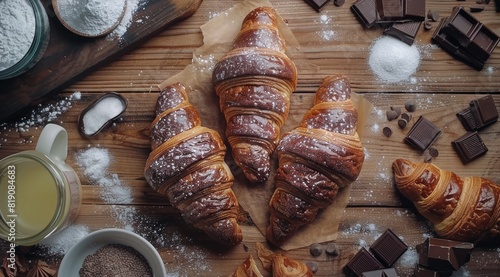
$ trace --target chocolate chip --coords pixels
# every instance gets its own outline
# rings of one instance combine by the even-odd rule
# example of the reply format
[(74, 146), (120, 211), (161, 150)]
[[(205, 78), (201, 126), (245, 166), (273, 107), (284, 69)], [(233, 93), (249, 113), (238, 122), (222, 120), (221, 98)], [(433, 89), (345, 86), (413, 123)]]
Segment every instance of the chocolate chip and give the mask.
[(318, 271), (318, 263), (313, 261), (307, 261), (306, 264), (314, 274), (315, 273)]
[(326, 247), (325, 251), (328, 255), (337, 256), (339, 255), (339, 251), (338, 247), (336, 243), (331, 242), (326, 245)]
[(430, 163), (432, 161), (432, 157), (428, 150), (426, 150), (423, 155), (424, 157), (424, 162), (426, 163)]
[(247, 252), (249, 251), (249, 247), (245, 244), (243, 244), (244, 251)]
[(434, 24), (430, 21), (428, 20), (424, 22), (424, 29), (428, 31), (432, 29)]
[(434, 158), (435, 158), (439, 155), (439, 151), (435, 148), (434, 147), (430, 147), (428, 150), (429, 154)]
[(398, 126), (402, 129), (404, 129), (407, 125), (408, 121), (406, 119), (402, 118), (398, 120)]
[(397, 113), (397, 117), (399, 117), (401, 113), (401, 108), (399, 107), (392, 107), (392, 106), (389, 108)]
[(432, 21), (433, 22), (437, 22), (439, 19), (439, 11), (429, 10), (427, 15), (428, 19)]
[(401, 118), (406, 120), (408, 123), (411, 119), (411, 114), (406, 113), (402, 113)]
[(405, 103), (405, 109), (409, 112), (414, 112), (416, 109), (416, 104), (415, 100), (411, 99), (412, 100), (407, 100)]
[(323, 246), (321, 244), (317, 243), (314, 243), (310, 245), (310, 254), (315, 257), (320, 256), (323, 252)]
[(334, 5), (338, 7), (343, 6), (345, 4), (345, 0), (334, 0)]
[(382, 131), (383, 131), (384, 136), (389, 137), (392, 135), (392, 129), (389, 127), (384, 127)]
[(394, 120), (399, 116), (396, 111), (392, 110), (387, 110), (389, 111), (386, 111), (387, 120), (390, 121)]

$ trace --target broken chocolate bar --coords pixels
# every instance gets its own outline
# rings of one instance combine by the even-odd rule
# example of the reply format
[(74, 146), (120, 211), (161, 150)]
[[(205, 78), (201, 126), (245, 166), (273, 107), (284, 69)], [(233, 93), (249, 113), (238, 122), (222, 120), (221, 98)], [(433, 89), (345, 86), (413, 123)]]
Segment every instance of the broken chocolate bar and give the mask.
[(425, 242), (416, 246), (417, 253), (419, 254), (419, 264), (437, 271), (456, 271), (465, 264), (470, 261), (471, 253), (474, 246), (472, 243), (434, 238), (428, 238)]
[(362, 275), (362, 277), (398, 277), (398, 276), (395, 269), (393, 268), (388, 268), (379, 270), (364, 272)]
[(395, 23), (393, 24), (389, 27), (384, 30), (384, 34), (392, 36), (411, 46), (412, 45), (414, 41), (421, 24), (421, 22), (419, 21), (413, 21), (411, 22)]
[(376, 4), (375, 0), (356, 0), (354, 4), (351, 6), (351, 10), (366, 28), (370, 28), (371, 27), (375, 24), (377, 15), (376, 14)]
[(304, 0), (307, 4), (311, 6), (312, 8), (318, 12), (320, 12), (321, 8), (328, 3), (329, 0)]
[(361, 277), (364, 271), (365, 272), (377, 270), (385, 268), (379, 261), (364, 248), (361, 248), (357, 253), (347, 264), (344, 269), (347, 273), (356, 276)]
[(414, 124), (410, 130), (405, 138), (405, 142), (409, 144), (422, 152), (424, 152), (440, 135), (442, 133), (441, 130), (423, 116), (420, 116), (418, 120)]
[(383, 265), (387, 267), (391, 267), (407, 249), (408, 247), (392, 230), (388, 229), (371, 245), (370, 249), (374, 255)]
[(475, 100), (470, 102), (468, 107), (461, 111), (456, 114), (458, 118), (464, 127), (468, 131), (474, 131), (482, 129), (496, 122), (499, 118), (499, 114), (492, 96), (488, 95)]
[(488, 149), (482, 140), (477, 132), (470, 132), (457, 139), (451, 142), (453, 147), (463, 163), (466, 164), (478, 158), (487, 153)]
[(376, 0), (377, 20), (378, 23), (387, 22), (400, 22), (417, 21), (421, 21), (425, 20), (425, 0)]

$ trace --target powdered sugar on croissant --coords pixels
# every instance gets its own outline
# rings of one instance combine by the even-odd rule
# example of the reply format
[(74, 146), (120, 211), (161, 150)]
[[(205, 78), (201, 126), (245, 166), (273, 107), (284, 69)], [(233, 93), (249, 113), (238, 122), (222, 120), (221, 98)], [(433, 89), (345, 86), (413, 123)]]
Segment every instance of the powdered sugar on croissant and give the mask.
[(275, 190), (270, 201), (270, 224), (267, 230), (267, 239), (276, 244), (280, 244), (294, 234), (296, 230), (314, 220), (319, 211), (332, 204), (339, 190), (358, 178), (364, 159), (364, 151), (359, 137), (356, 131), (357, 111), (352, 103), (350, 87), (348, 79), (342, 76), (332, 76), (324, 79), (316, 94), (315, 105), (305, 115), (300, 126), (284, 135), (277, 149), (279, 161), (279, 166), (275, 178)]
[(232, 149), (232, 154), (236, 163), (243, 171), (248, 180), (252, 182), (264, 182), (270, 175), (270, 156), (275, 149), (280, 137), (280, 129), (283, 125), (288, 115), (290, 102), (290, 94), (295, 90), (297, 82), (297, 70), (294, 64), (285, 53), (285, 42), (280, 33), (277, 26), (277, 15), (271, 7), (259, 7), (250, 12), (244, 19), (241, 29), (234, 42), (233, 47), (216, 65), (213, 72), (213, 81), (216, 92), (220, 99), (220, 109), (224, 113), (226, 121), (226, 136)]
[(234, 193), (231, 188), (234, 181), (233, 175), (224, 161), (226, 148), (220, 136), (216, 131), (200, 126), (201, 122), (198, 112), (188, 101), (186, 88), (180, 82), (166, 87), (159, 95), (156, 110), (156, 116), (151, 127), (151, 144), (152, 150), (146, 163), (144, 175), (147, 181), (154, 190), (167, 196), (171, 204), (182, 212), (183, 217), (188, 223), (201, 230), (215, 240), (230, 245), (238, 244), (242, 239), (242, 233), (237, 221), (238, 207), (238, 202)]

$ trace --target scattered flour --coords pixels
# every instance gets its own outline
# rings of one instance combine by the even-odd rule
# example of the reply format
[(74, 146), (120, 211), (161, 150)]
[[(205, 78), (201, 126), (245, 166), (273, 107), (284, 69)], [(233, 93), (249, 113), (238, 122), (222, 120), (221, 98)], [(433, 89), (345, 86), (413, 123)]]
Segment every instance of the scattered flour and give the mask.
[(89, 234), (89, 227), (82, 225), (73, 224), (62, 230), (58, 233), (40, 242), (39, 246), (46, 251), (50, 255), (65, 255), (68, 250), (77, 242), (85, 236)]
[(388, 82), (393, 83), (409, 80), (410, 76), (415, 73), (420, 63), (421, 58), (418, 48), (414, 45), (410, 46), (395, 38), (388, 36), (382, 36), (373, 42), (370, 48), (368, 63), (371, 69), (378, 79)]

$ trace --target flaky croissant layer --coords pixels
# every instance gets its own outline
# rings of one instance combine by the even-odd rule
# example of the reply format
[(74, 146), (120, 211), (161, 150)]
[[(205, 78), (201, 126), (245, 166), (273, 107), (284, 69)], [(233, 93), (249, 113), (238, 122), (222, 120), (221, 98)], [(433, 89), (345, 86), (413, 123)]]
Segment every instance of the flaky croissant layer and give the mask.
[(262, 182), (268, 179), (270, 172), (270, 156), (274, 151), (278, 143), (281, 129), (288, 115), (290, 103), (290, 94), (295, 90), (297, 83), (297, 70), (295, 65), (285, 53), (285, 44), (277, 25), (277, 15), (274, 9), (267, 7), (259, 7), (250, 12), (245, 18), (240, 31), (233, 43), (232, 49), (215, 65), (212, 78), (216, 93), (220, 100), (220, 110), (224, 113), (226, 122), (226, 130), (225, 134), (232, 149), (232, 154), (236, 164), (242, 169), (249, 182)]
[(431, 163), (417, 163), (404, 159), (398, 159), (393, 162), (393, 169), (396, 187), (408, 199), (413, 202), (418, 211), (434, 225), (434, 229), (439, 237), (460, 241), (475, 242), (490, 242), (496, 244), (500, 243), (500, 186), (490, 180), (480, 177), (462, 177), (453, 172), (442, 169)]
[(229, 245), (234, 245), (242, 241), (242, 232), (237, 220), (239, 206), (235, 195), (231, 188), (234, 181), (234, 177), (224, 160), (226, 149), (221, 137), (216, 131), (201, 126), (201, 121), (197, 110), (189, 103), (186, 89), (180, 82), (166, 87), (159, 95), (156, 108), (156, 116), (151, 127), (151, 152), (146, 163), (144, 174), (147, 181), (154, 190), (166, 196), (174, 207), (180, 210), (186, 222), (203, 231), (210, 237), (217, 241)]
[(357, 112), (351, 100), (351, 93), (348, 79), (343, 76), (331, 76), (324, 79), (316, 94), (315, 105), (305, 115), (300, 126), (284, 135), (277, 148), (279, 166), (275, 176), (275, 190), (270, 201), (270, 224), (267, 230), (267, 239), (274, 244), (281, 244), (290, 237), (301, 227), (313, 221), (321, 210), (332, 204), (339, 190), (357, 179), (362, 167), (364, 159), (364, 150), (356, 130)]

